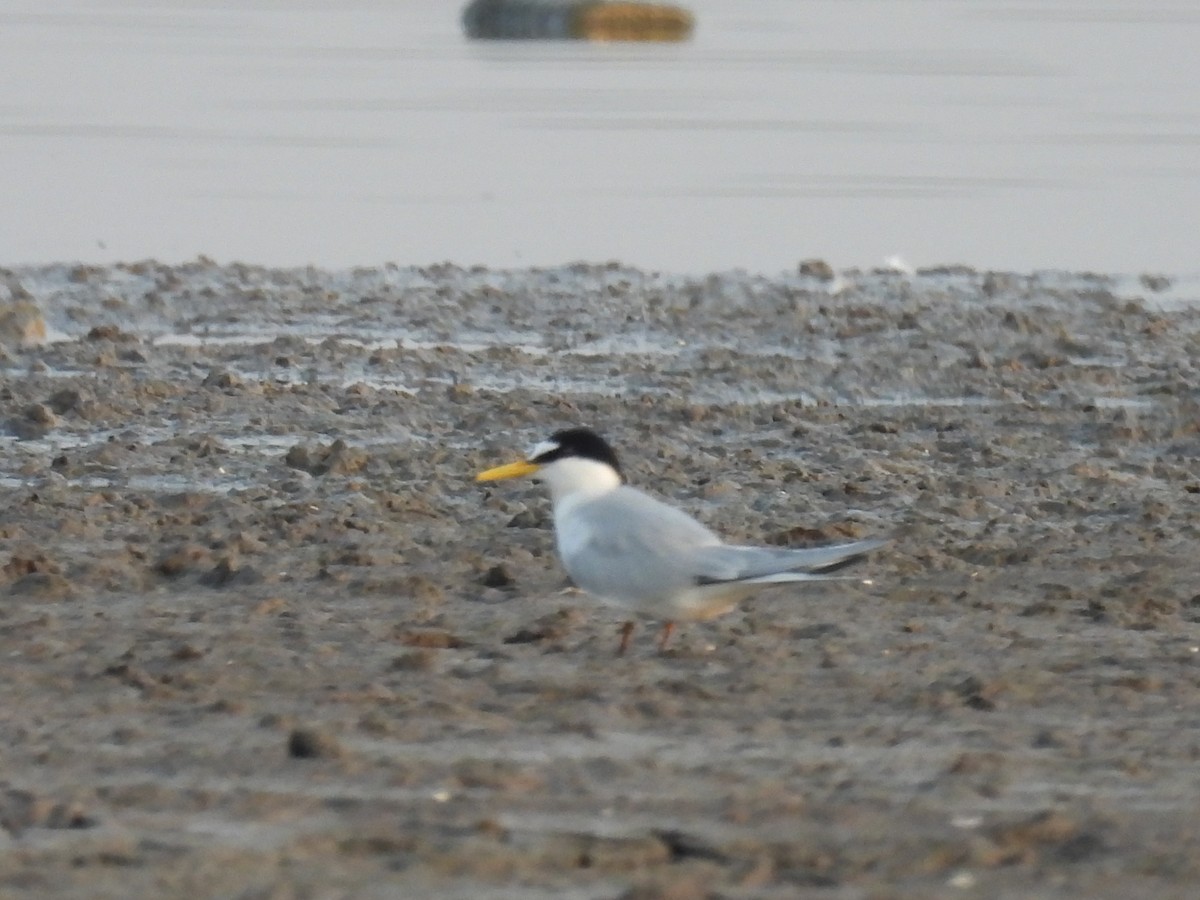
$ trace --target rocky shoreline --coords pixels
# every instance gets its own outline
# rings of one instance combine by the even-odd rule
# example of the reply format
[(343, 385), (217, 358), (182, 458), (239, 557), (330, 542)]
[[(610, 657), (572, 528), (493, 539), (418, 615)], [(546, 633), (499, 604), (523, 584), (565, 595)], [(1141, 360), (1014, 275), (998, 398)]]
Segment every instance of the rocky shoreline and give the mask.
[[(669, 276), (611, 265), (516, 271), (455, 267), (279, 270), (196, 263), (21, 267), (0, 272), (3, 384), (0, 648), (6, 661), (0, 885), (9, 896), (943, 897), (1187, 896), (1200, 875), (1196, 828), (1200, 629), (1197, 533), (1200, 313), (1171, 280), (1058, 273), (842, 272), (811, 264), (790, 274)], [(632, 482), (688, 509), (731, 539), (785, 543), (885, 533), (896, 541), (868, 567), (873, 584), (767, 591), (720, 621), (685, 627), (662, 657), (644, 631), (626, 659), (614, 660), (617, 616), (570, 592), (554, 557), (546, 500), (534, 485), (475, 486), (471, 475), (571, 423), (596, 426), (617, 446)]]

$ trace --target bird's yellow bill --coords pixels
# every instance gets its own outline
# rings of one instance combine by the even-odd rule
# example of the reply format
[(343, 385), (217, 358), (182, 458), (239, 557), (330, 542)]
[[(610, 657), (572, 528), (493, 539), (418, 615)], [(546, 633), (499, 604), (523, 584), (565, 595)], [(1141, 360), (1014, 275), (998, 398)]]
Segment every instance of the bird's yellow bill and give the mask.
[(477, 482), (499, 480), (529, 475), (537, 471), (540, 467), (536, 464), (526, 461), (519, 461), (488, 469), (478, 474), (475, 479)]

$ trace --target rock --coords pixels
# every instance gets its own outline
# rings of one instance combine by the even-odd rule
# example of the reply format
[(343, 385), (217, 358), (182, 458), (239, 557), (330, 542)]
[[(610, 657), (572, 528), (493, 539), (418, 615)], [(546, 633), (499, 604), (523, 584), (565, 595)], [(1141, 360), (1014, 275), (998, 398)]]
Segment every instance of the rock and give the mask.
[(345, 751), (336, 737), (326, 731), (311, 727), (297, 727), (289, 734), (287, 742), (287, 755), (294, 759), (338, 759), (343, 757)]
[(7, 563), (0, 567), (0, 575), (7, 579), (13, 580), (21, 578), (29, 574), (38, 573), (60, 574), (61, 569), (55, 562), (38, 551), (31, 552), (17, 552), (12, 555)]
[(233, 390), (241, 387), (243, 383), (243, 379), (236, 374), (222, 369), (213, 369), (207, 374), (202, 383), (206, 387), (213, 387), (225, 390)]
[(209, 653), (207, 649), (201, 648), (189, 642), (183, 642), (175, 646), (171, 653), (171, 659), (180, 662), (188, 662), (197, 660), (202, 658)]
[(185, 574), (210, 564), (212, 555), (208, 549), (194, 544), (188, 544), (169, 551), (159, 559), (155, 567), (160, 574), (172, 578)]
[(73, 594), (71, 583), (60, 574), (45, 572), (33, 572), (17, 579), (9, 585), (8, 591), (11, 596), (35, 597), (44, 601), (68, 599)]
[(45, 405), (40, 403), (34, 403), (24, 409), (23, 414), (24, 418), (34, 424), (51, 428), (58, 424), (58, 420), (53, 411)]
[(96, 826), (96, 819), (88, 814), (81, 803), (73, 800), (61, 801), (26, 790), (17, 788), (7, 788), (0, 792), (0, 827), (10, 834), (19, 835), (30, 828), (63, 829), (84, 829)]
[(506, 567), (500, 563), (491, 567), (485, 574), (482, 580), (482, 584), (486, 587), (497, 588), (510, 588), (515, 584), (515, 580)]
[(296, 445), (289, 449), (284, 460), (289, 467), (301, 470), (313, 475), (350, 475), (361, 471), (370, 459), (364, 450), (350, 446), (340, 438), (326, 447), (311, 448), (304, 445)]
[(90, 398), (77, 388), (63, 388), (50, 396), (46, 403), (53, 411), (59, 415), (80, 409)]
[(19, 416), (9, 419), (6, 427), (9, 432), (20, 440), (39, 440), (45, 438), (59, 423), (58, 419), (50, 408), (40, 403), (35, 403), (24, 408)]
[(323, 470), (315, 474), (349, 475), (357, 473), (363, 469), (369, 460), (369, 456), (364, 450), (347, 445), (342, 439), (337, 439), (329, 447), (323, 461)]
[(15, 301), (0, 303), (0, 346), (15, 348), (27, 348), (41, 345), (46, 342), (47, 334), (45, 322), (37, 306), (27, 300), (15, 300)]
[(521, 528), (526, 529), (541, 528), (546, 524), (543, 517), (528, 508), (515, 514), (507, 523), (507, 527), (512, 528)]
[(422, 648), (396, 656), (392, 661), (389, 667), (391, 671), (407, 671), (412, 672), (432, 670), (436, 664), (437, 656), (432, 649)]
[(400, 642), (406, 646), (430, 649), (455, 649), (469, 646), (466, 641), (445, 630), (407, 630), (399, 638)]
[(831, 265), (823, 259), (810, 259), (801, 262), (798, 269), (800, 275), (813, 278), (825, 282), (833, 281), (836, 276), (836, 273)]
[(262, 575), (257, 569), (241, 565), (235, 555), (223, 557), (217, 561), (213, 568), (204, 574), (200, 579), (200, 583), (210, 587), (219, 588), (235, 586), (240, 587), (255, 584), (262, 580)]
[(830, 638), (844, 638), (848, 636), (845, 629), (835, 623), (820, 623), (792, 629), (790, 636), (795, 640), (814, 640)]
[(135, 343), (139, 341), (136, 336), (123, 331), (117, 325), (107, 324), (93, 327), (86, 335), (86, 340), (93, 342), (102, 341), (107, 341), (115, 343)]
[(541, 617), (529, 626), (524, 627), (503, 639), (504, 644), (517, 644), (564, 639), (584, 618), (583, 613), (576, 609), (563, 609)]
[(315, 455), (311, 448), (304, 445), (295, 445), (286, 452), (284, 460), (285, 464), (292, 468), (311, 473), (318, 465)]

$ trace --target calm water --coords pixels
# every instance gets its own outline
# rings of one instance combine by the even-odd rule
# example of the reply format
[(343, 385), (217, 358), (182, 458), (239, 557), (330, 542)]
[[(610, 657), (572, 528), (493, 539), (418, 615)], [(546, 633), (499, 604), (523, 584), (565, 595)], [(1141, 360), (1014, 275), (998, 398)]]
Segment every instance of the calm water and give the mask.
[(839, 266), (871, 266), (896, 253), (915, 266), (958, 261), (984, 267), (1192, 273), (1200, 266), (1200, 3), (1117, 0), (693, 0), (698, 29), (693, 42), (676, 46), (467, 43), (459, 31), (460, 3), (449, 0), (229, 0), (160, 2), (0, 0), (0, 264), (78, 259), (98, 262), (149, 257), (332, 266), (441, 261), (514, 265), (613, 260), (690, 273), (737, 267), (773, 272), (818, 255)]

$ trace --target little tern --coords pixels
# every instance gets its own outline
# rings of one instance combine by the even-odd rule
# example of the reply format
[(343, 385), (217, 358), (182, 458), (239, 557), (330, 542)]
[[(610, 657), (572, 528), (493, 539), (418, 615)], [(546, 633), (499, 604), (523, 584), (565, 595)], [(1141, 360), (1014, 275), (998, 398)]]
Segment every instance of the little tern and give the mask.
[[(558, 554), (574, 585), (596, 598), (638, 616), (663, 622), (658, 648), (664, 650), (676, 622), (708, 620), (733, 610), (742, 599), (766, 585), (827, 579), (834, 572), (859, 561), (888, 541), (871, 539), (800, 549), (731, 545), (689, 515), (626, 484), (615, 452), (603, 438), (586, 427), (558, 431), (532, 449), (524, 460), (488, 469), (475, 476), (478, 482), (532, 475), (549, 486)], [(635, 624), (632, 620), (623, 623), (618, 655), (625, 653)]]

